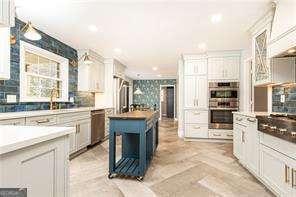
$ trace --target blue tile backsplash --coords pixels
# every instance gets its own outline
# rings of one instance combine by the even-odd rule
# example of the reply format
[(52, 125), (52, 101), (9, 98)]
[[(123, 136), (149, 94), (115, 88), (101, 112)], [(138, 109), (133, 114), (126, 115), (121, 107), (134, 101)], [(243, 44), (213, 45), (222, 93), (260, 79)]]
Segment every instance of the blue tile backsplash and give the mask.
[(133, 83), (133, 93), (138, 87), (143, 93), (143, 95), (133, 95), (133, 103), (136, 104), (144, 104), (150, 107), (153, 107), (156, 103), (157, 108), (159, 108), (160, 98), (160, 85), (176, 85), (176, 80), (174, 79), (165, 79), (163, 80), (134, 80)]
[[(35, 103), (23, 103), (19, 102), (19, 91), (20, 83), (19, 79), (20, 71), (20, 40), (27, 42), (41, 48), (49, 51), (66, 58), (70, 61), (71, 63), (73, 59), (77, 63), (77, 51), (71, 47), (52, 37), (48, 35), (43, 32), (39, 31), (42, 37), (42, 39), (38, 41), (32, 41), (25, 38), (21, 32), (21, 28), (26, 24), (17, 18), (15, 22), (15, 27), (11, 27), (11, 35), (15, 36), (16, 40), (16, 43), (11, 45), (11, 76), (10, 80), (0, 80), (0, 112), (28, 111), (37, 110), (44, 110), (49, 109), (49, 102)], [(94, 106), (94, 94), (85, 92), (77, 92), (78, 70), (77, 65), (73, 65), (69, 64), (69, 97), (74, 97), (75, 103), (65, 102), (59, 103), (61, 108), (70, 108), (84, 106)], [(6, 102), (6, 95), (17, 95), (17, 103), (13, 103), (11, 104)]]
[[(272, 94), (272, 111), (275, 112), (288, 113), (292, 114), (296, 114), (296, 85), (291, 85), (293, 86), (277, 86), (273, 87)], [(285, 102), (281, 103), (280, 101), (281, 95), (285, 95)]]

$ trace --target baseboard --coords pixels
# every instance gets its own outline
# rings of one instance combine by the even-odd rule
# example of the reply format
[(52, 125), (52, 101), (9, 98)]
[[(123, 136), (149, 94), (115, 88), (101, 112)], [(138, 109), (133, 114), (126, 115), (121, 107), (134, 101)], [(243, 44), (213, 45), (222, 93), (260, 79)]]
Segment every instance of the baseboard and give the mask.
[(196, 138), (192, 138), (184, 137), (184, 141), (190, 141), (203, 142), (218, 143), (233, 143), (233, 141), (229, 139), (210, 139)]

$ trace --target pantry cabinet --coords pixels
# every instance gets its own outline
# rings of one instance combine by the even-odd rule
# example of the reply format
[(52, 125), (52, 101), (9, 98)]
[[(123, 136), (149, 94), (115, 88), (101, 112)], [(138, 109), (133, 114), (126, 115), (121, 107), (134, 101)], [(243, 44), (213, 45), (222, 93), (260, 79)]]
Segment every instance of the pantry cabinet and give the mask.
[(205, 76), (185, 76), (184, 79), (184, 84), (185, 88), (184, 93), (184, 102), (185, 100), (184, 107), (187, 108), (192, 108), (207, 109), (208, 107), (208, 84), (207, 77)]
[(0, 80), (6, 80), (10, 79), (10, 28), (8, 27), (0, 27)]
[(233, 57), (217, 57), (209, 58), (208, 63), (208, 68), (209, 80), (239, 80), (240, 57), (241, 56), (235, 56)]
[[(91, 50), (79, 50), (78, 53), (79, 59), (80, 59), (78, 63), (78, 91), (95, 92), (99, 92), (101, 93), (105, 91), (105, 68), (104, 61), (103, 57), (102, 57), (95, 52)], [(83, 61), (84, 58), (86, 53), (89, 55), (90, 59), (93, 62), (90, 64), (85, 64)]]
[(15, 20), (15, 9), (14, 0), (0, 0), (0, 28), (3, 27), (10, 27), (14, 26)]

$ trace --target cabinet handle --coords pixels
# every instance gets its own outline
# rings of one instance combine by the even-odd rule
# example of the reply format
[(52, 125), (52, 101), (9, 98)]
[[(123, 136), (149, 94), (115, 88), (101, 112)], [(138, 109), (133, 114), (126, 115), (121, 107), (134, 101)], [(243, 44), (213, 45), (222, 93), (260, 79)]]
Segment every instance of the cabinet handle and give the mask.
[(245, 133), (246, 132), (242, 131), (242, 142), (245, 143)]
[(227, 137), (233, 137), (233, 134), (227, 134)]
[(236, 118), (237, 121), (242, 121), (244, 119), (240, 118)]
[[(289, 183), (290, 182), (289, 177), (289, 173), (290, 169), (289, 166), (285, 165), (285, 183)], [(293, 175), (292, 177), (293, 180)], [(291, 173), (293, 174), (293, 172)], [(292, 169), (292, 171), (293, 171), (293, 170)]]
[(246, 119), (250, 122), (255, 122), (257, 120), (255, 119), (248, 118)]
[(194, 129), (200, 129), (200, 127), (199, 126), (195, 126)]
[(194, 115), (200, 115), (200, 113), (198, 112), (194, 112)]
[(295, 178), (295, 174), (294, 173), (296, 172), (292, 167), (292, 174), (291, 172), (292, 179), (291, 177), (292, 181), (292, 188), (296, 187), (295, 181), (296, 183)]
[(221, 134), (213, 134), (213, 136), (221, 136)]
[(196, 103), (197, 107), (199, 104), (198, 103), (198, 99), (196, 99)]
[(51, 121), (48, 119), (44, 119), (46, 120), (37, 120), (36, 122), (39, 124), (43, 123), (47, 123)]

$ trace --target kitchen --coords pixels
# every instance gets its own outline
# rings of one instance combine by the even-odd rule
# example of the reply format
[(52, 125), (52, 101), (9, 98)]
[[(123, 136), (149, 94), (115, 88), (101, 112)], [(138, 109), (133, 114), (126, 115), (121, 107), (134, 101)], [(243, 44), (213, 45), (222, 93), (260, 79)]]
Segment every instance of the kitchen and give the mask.
[(0, 157), (0, 196), (139, 196), (271, 196), (296, 197), (296, 157), (295, 153), (296, 99), (296, 3), (292, 0), (270, 1), (227, 1), (145, 2), (64, 1), (0, 0)]

